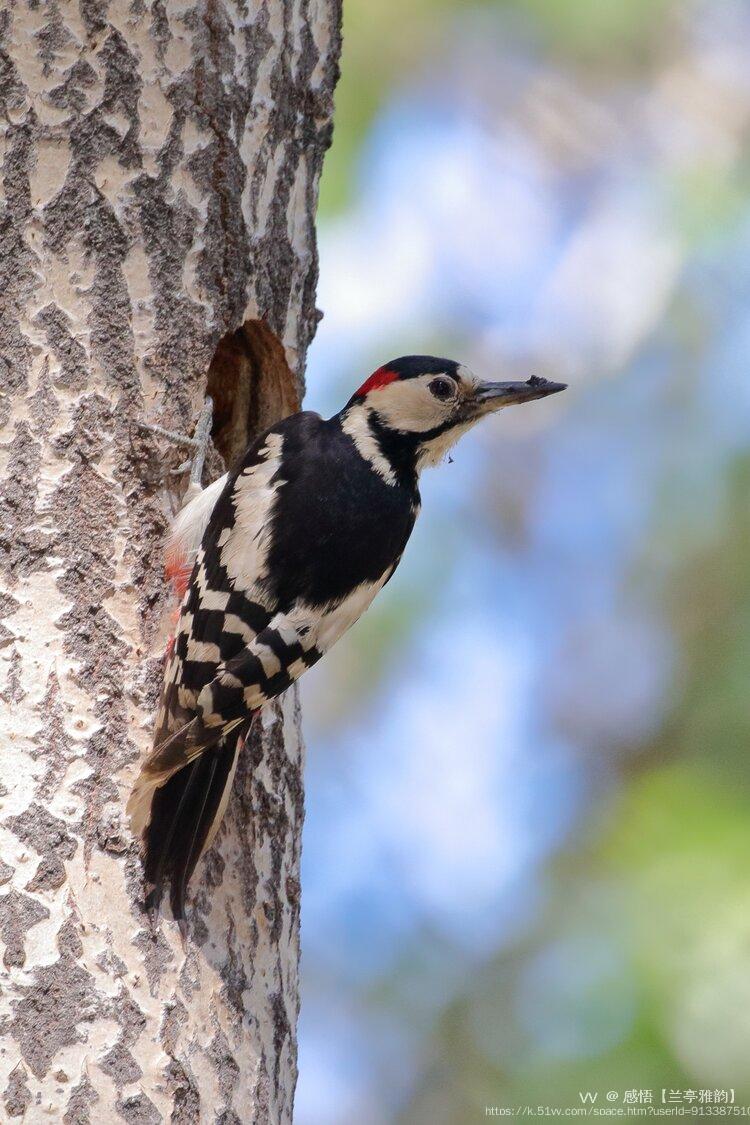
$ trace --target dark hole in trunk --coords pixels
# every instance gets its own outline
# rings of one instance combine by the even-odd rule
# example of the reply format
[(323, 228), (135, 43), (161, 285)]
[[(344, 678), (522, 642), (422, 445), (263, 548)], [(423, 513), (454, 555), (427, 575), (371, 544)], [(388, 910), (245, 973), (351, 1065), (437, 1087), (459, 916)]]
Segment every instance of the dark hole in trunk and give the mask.
[(212, 435), (214, 444), (229, 468), (243, 453), (252, 438), (280, 419), (298, 410), (300, 406), (298, 380), (288, 366), (282, 344), (262, 320), (246, 322), (238, 331), (229, 333), (220, 340), (208, 373), (206, 393), (212, 397), (214, 404)]

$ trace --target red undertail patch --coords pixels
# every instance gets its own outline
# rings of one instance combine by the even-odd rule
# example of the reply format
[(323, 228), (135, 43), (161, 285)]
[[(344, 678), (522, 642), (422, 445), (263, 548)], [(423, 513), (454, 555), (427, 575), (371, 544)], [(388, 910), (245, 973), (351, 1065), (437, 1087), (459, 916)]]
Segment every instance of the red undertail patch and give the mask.
[(167, 551), (164, 570), (165, 578), (171, 585), (178, 604), (174, 606), (171, 612), (171, 627), (165, 653), (165, 661), (169, 662), (173, 654), (175, 642), (176, 629), (180, 614), (180, 606), (188, 587), (191, 574), (191, 569), (183, 557), (175, 551)]
[(399, 378), (399, 373), (384, 367), (375, 371), (362, 385), (355, 394), (360, 397), (364, 397), (372, 391), (383, 387), (391, 383)]
[(191, 573), (191, 569), (184, 559), (175, 553), (169, 553), (166, 560), (164, 573), (167, 580), (171, 583), (177, 598), (181, 602), (187, 589)]

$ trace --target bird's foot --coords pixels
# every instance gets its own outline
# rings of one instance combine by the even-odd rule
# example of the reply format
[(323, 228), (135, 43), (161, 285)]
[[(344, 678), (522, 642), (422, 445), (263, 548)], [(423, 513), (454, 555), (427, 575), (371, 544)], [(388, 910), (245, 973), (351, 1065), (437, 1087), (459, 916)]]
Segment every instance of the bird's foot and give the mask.
[(171, 475), (180, 475), (190, 470), (189, 489), (200, 489), (202, 474), (210, 438), (213, 413), (213, 400), (207, 396), (199, 417), (192, 438), (155, 424), (136, 422), (138, 429), (152, 433), (173, 443), (193, 449), (193, 456), (171, 471)]

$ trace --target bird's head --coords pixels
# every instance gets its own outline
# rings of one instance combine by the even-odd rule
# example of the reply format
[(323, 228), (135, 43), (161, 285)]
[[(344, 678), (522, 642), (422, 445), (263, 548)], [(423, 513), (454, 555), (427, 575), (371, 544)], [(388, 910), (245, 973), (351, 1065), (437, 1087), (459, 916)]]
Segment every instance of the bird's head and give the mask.
[(526, 382), (489, 382), (480, 380), (466, 367), (452, 360), (430, 356), (407, 356), (394, 360), (375, 371), (354, 394), (342, 413), (345, 427), (365, 456), (368, 450), (374, 463), (378, 456), (391, 466), (396, 476), (402, 471), (418, 472), (425, 466), (437, 464), (461, 435), (482, 418), (506, 406), (536, 400), (565, 389), (565, 385), (533, 376)]

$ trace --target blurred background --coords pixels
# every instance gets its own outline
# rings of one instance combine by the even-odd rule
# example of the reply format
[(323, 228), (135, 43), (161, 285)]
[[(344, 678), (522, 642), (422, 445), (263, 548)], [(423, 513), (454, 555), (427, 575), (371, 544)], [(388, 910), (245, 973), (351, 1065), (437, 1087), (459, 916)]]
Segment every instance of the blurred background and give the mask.
[(453, 356), (488, 378), (545, 376), (570, 382), (566, 394), (499, 414), (462, 441), (449, 464), (423, 478), (423, 513), (400, 570), (372, 610), (303, 684), (308, 753), (303, 886), (303, 983), (297, 1125), (472, 1123), (491, 1105), (579, 1105), (578, 1090), (735, 1087), (737, 1102), (750, 1102), (750, 166), (750, 6), (742, 0), (345, 0), (345, 39), (334, 143), (325, 167), (320, 220), (322, 322), (309, 359), (307, 406), (329, 415), (368, 373), (392, 356), (415, 351)]

